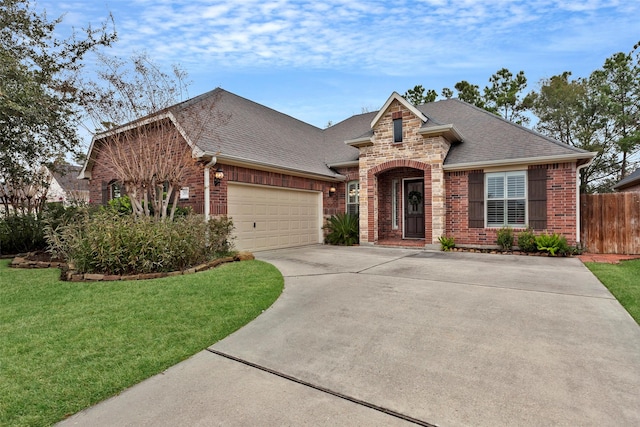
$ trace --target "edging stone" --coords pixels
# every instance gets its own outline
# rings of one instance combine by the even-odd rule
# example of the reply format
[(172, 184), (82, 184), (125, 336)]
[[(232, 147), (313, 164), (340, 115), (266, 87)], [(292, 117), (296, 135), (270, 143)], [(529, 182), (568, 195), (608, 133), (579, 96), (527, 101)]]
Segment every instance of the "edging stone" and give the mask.
[(110, 275), (90, 273), (82, 274), (74, 270), (68, 269), (67, 265), (61, 266), (62, 270), (61, 275), (61, 280), (65, 281), (80, 282), (118, 281), (123, 280), (131, 281), (136, 280), (146, 280), (167, 277), (172, 277), (180, 275), (192, 274), (203, 271), (209, 270), (225, 263), (250, 260), (254, 260), (255, 256), (249, 252), (241, 252), (231, 257), (218, 258), (191, 268), (181, 271), (180, 270), (171, 272), (150, 273), (131, 275)]

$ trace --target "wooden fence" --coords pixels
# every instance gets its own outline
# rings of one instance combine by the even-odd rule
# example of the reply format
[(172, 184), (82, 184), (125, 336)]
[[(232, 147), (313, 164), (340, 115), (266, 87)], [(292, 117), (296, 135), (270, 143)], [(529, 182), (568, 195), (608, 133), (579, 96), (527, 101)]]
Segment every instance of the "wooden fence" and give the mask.
[(640, 254), (640, 192), (624, 192), (620, 193), (581, 195), (581, 240), (589, 252), (596, 253)]

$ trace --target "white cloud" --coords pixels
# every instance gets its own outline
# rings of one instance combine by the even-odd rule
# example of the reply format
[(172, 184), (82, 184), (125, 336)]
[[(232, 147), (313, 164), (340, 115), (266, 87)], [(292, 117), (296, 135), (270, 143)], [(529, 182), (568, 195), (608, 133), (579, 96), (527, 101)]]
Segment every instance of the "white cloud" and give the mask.
[[(522, 51), (572, 52), (596, 43), (604, 49), (629, 38), (634, 31), (636, 18), (640, 13), (640, 4), (610, 0), (402, 0), (391, 2), (383, 0), (173, 0), (113, 0), (107, 5), (114, 14), (120, 38), (115, 52), (147, 50), (152, 57), (159, 52), (163, 61), (187, 63), (190, 67), (259, 68), (366, 70), (389, 75), (414, 74), (417, 69), (470, 67), (522, 57)], [(68, 11), (73, 24), (99, 21), (106, 16), (106, 9), (89, 0), (57, 3), (52, 0), (42, 0), (42, 4), (60, 13)], [(631, 49), (630, 45), (609, 50)], [(497, 63), (492, 68), (498, 69), (503, 65)]]

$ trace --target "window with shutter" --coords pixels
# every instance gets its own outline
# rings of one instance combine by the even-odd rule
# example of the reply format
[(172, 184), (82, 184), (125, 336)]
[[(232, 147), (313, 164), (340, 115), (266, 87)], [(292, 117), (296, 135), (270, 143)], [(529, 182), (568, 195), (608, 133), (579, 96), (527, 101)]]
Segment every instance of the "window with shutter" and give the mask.
[(469, 228), (484, 228), (484, 173), (479, 172), (477, 173), (470, 173), (468, 177), (468, 189), (469, 209), (468, 207)]
[(516, 172), (510, 172), (490, 173), (486, 175), (486, 189), (487, 223), (487, 227), (501, 227), (505, 226), (520, 227), (526, 227), (526, 174), (523, 170)]

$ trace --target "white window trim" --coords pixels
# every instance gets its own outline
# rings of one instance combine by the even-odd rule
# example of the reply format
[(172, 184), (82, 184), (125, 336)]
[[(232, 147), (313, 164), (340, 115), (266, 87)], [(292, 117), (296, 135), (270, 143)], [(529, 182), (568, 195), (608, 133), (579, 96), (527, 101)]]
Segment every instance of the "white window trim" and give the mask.
[[(345, 187), (345, 193), (346, 191), (345, 198), (346, 196), (345, 203), (345, 212), (349, 214), (349, 205), (353, 205), (357, 206), (357, 210), (359, 215), (359, 194), (360, 190), (359, 185), (359, 180), (350, 180), (352, 181), (347, 181), (347, 183)], [(349, 188), (352, 183), (356, 183), (357, 184), (356, 191), (356, 199), (354, 203), (349, 203), (349, 196), (350, 198), (349, 192)]]
[[(518, 170), (516, 171), (494, 172), (489, 172), (484, 174), (484, 212), (485, 228), (499, 229), (503, 227), (520, 228), (528, 228), (528, 208), (529, 204), (528, 197), (528, 175), (526, 170)], [(490, 199), (493, 200), (520, 200), (524, 199), (525, 204), (524, 209), (524, 213), (525, 217), (524, 224), (515, 224), (489, 225), (489, 211), (488, 213), (489, 204), (488, 191), (489, 193), (488, 183), (489, 177), (498, 175), (505, 176), (504, 185), (507, 186), (507, 177), (512, 176), (519, 175), (524, 177), (524, 197), (509, 198), (505, 187), (505, 193), (504, 198), (500, 199)], [(508, 216), (507, 211), (504, 214)]]
[(393, 179), (392, 182), (392, 196), (391, 194), (392, 200), (392, 229), (396, 231), (399, 227), (398, 214), (398, 179)]

